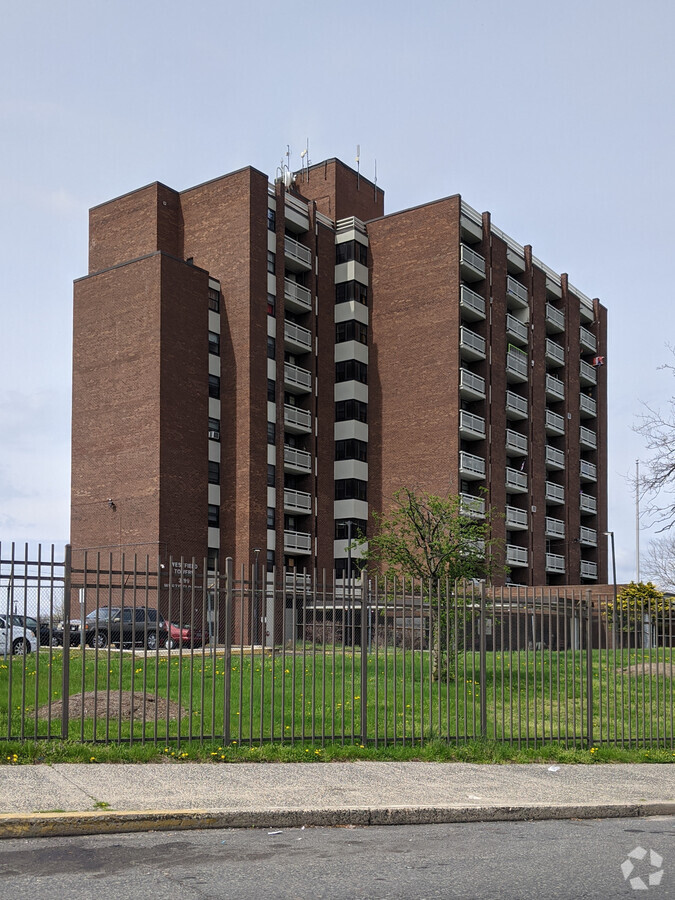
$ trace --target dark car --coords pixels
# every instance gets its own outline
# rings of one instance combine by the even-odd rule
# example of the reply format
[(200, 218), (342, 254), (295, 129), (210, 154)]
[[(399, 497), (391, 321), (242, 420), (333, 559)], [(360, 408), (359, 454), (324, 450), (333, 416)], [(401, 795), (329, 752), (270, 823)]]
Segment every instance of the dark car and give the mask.
[(50, 628), (49, 621), (43, 621), (39, 623), (34, 617), (14, 614), (13, 617), (14, 624), (23, 629), (25, 622), (25, 628), (33, 632), (39, 639), (39, 646), (48, 646), (51, 644), (58, 644), (58, 638), (55, 637), (57, 630), (56, 626)]
[(71, 643), (81, 643), (83, 638), (85, 643), (92, 647), (104, 648), (109, 644), (139, 644), (151, 650), (166, 646), (168, 633), (166, 624), (156, 609), (117, 607), (103, 607), (90, 612), (85, 619), (83, 636), (79, 628), (70, 636)]

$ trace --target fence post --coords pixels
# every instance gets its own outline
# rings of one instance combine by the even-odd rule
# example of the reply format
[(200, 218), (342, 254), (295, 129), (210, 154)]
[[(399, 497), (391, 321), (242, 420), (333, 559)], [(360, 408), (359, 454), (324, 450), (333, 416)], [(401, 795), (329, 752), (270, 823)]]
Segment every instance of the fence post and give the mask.
[[(68, 543), (65, 548), (64, 571), (63, 625), (63, 647), (61, 697), (62, 701), (61, 722), (61, 740), (67, 740), (69, 731), (69, 674), (70, 652), (70, 629), (72, 566), (72, 546)], [(86, 585), (86, 570), (83, 577)], [(83, 655), (83, 668), (84, 666), (84, 653)]]
[[(224, 721), (223, 726), (224, 746), (229, 745), (231, 738), (230, 728), (231, 706), (231, 655), (232, 633), (232, 608), (233, 586), (233, 561), (232, 557), (226, 557), (225, 599), (224, 650), (223, 664), (224, 668)], [(218, 592), (218, 588), (216, 584), (216, 597)]]
[(367, 594), (367, 581), (364, 569), (361, 573), (360, 601), (361, 609), (361, 627), (360, 631), (361, 639), (360, 694), (361, 738), (360, 743), (365, 746), (367, 735), (367, 690), (368, 636), (369, 598)]
[(591, 593), (588, 589), (586, 596), (585, 612), (586, 616), (586, 676), (587, 696), (586, 700), (587, 706), (587, 743), (589, 748), (593, 745), (593, 673), (592, 640), (593, 636), (592, 625), (591, 600)]
[(481, 736), (483, 739), (487, 738), (487, 703), (486, 680), (486, 640), (485, 617), (486, 613), (485, 592), (485, 581), (480, 581), (480, 610), (479, 633), (479, 653), (480, 675), (480, 722)]

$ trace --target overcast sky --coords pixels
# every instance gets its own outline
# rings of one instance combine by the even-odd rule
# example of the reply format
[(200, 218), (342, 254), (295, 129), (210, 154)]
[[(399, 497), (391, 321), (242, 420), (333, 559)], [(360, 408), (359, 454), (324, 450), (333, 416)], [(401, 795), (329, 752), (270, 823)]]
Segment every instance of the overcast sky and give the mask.
[[(544, 0), (409, 2), (273, 3), (263, 0), (241, 3), (163, 0), (71, 0), (26, 0), (4, 6), (0, 42), (0, 251), (2, 258), (0, 289), (0, 541), (66, 541), (69, 529), (72, 280), (87, 273), (87, 208), (157, 179), (179, 190), (250, 164), (273, 176), (289, 143), (295, 169), (307, 138), (313, 163), (334, 155), (351, 165), (360, 143), (362, 174), (372, 179), (375, 162), (388, 213), (457, 192), (478, 211), (490, 210), (495, 224), (521, 244), (531, 243), (536, 256), (609, 309), (609, 527), (615, 531), (619, 581), (635, 576), (635, 499), (629, 477), (646, 453), (642, 439), (631, 431), (643, 400), (663, 407), (675, 389), (672, 376), (658, 367), (671, 359), (666, 343), (674, 341), (669, 293), (672, 279), (675, 55), (672, 50), (675, 4), (666, 0), (573, 0), (556, 4)], [(646, 547), (650, 531), (645, 522), (641, 543)]]

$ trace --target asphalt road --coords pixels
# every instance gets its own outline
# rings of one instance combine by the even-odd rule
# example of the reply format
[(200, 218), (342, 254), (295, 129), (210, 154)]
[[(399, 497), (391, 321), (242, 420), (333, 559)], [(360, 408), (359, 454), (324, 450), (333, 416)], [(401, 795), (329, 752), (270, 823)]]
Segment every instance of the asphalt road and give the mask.
[[(675, 817), (652, 818), (411, 826), (288, 829), (272, 835), (265, 830), (221, 830), (67, 838), (20, 839), (0, 842), (0, 898), (90, 898), (113, 897), (117, 900), (161, 898), (236, 898), (240, 900), (291, 898), (362, 898), (388, 900), (403, 898), (483, 898), (502, 900), (608, 898), (635, 897), (675, 898)], [(646, 860), (633, 859), (634, 868), (626, 881), (621, 865), (639, 846), (663, 858), (661, 884), (649, 886), (648, 875), (659, 871)], [(647, 889), (636, 892), (629, 879), (642, 877)]]

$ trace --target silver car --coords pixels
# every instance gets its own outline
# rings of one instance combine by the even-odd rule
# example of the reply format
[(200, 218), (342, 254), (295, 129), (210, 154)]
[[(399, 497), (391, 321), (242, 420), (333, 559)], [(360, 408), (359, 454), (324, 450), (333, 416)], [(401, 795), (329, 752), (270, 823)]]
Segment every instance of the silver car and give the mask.
[(37, 650), (38, 642), (34, 632), (16, 623), (13, 616), (0, 615), (0, 653), (5, 653), (20, 654), (34, 652)]

